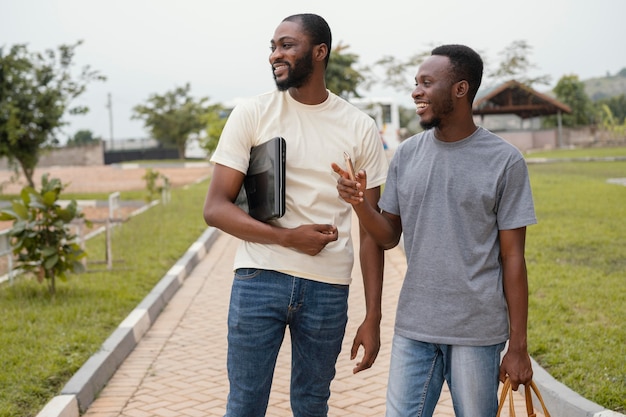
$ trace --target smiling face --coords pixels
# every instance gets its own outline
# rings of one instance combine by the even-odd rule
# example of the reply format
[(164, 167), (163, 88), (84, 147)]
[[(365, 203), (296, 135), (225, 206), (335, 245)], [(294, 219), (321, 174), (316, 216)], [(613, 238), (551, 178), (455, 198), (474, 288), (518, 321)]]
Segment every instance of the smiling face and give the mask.
[(450, 64), (448, 57), (435, 55), (426, 59), (421, 65), (415, 78), (416, 86), (412, 93), (412, 97), (417, 108), (416, 112), (420, 119), (420, 125), (425, 129), (436, 128), (440, 127), (447, 117), (455, 111), (452, 87), (455, 81), (451, 79)]
[(293, 87), (297, 88), (301, 87), (309, 81), (314, 70), (313, 61), (313, 47), (310, 43), (309, 39), (301, 29), (299, 23), (292, 21), (283, 21), (277, 28), (271, 41), (271, 53), (269, 59), (277, 87), (281, 92)]

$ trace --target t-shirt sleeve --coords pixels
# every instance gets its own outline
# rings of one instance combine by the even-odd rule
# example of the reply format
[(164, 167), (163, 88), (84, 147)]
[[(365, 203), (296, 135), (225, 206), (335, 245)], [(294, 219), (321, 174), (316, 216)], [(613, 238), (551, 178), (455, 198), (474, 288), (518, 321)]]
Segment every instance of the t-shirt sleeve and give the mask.
[(537, 223), (529, 177), (527, 166), (524, 159), (521, 158), (515, 162), (506, 170), (501, 185), (499, 203), (497, 209), (497, 221), (499, 230), (508, 230), (523, 227)]
[(374, 123), (365, 136), (361, 155), (357, 158), (356, 170), (365, 169), (367, 176), (367, 188), (369, 189), (377, 187), (385, 183), (388, 169), (388, 163), (387, 158), (380, 135)]
[(392, 158), (388, 171), (384, 189), (379, 203), (379, 207), (386, 212), (396, 215), (400, 215), (398, 196), (397, 191), (397, 177), (398, 161), (400, 157), (400, 148), (398, 148)]
[(244, 102), (236, 106), (229, 116), (220, 137), (217, 147), (210, 160), (215, 163), (227, 166), (243, 173), (247, 172), (249, 163), (250, 151), (254, 143), (254, 110), (249, 103)]

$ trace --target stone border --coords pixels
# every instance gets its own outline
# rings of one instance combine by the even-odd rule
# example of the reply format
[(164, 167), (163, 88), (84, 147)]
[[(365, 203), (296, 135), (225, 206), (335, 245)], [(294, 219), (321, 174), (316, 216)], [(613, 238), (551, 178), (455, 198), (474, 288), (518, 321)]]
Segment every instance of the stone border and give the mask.
[[(552, 417), (626, 417), (623, 414), (608, 410), (597, 404), (583, 397), (555, 379), (531, 357), (533, 372), (533, 379), (540, 391), (548, 410)], [(534, 398), (535, 408), (541, 409), (540, 403)]]
[(133, 350), (177, 291), (182, 286), (184, 281), (206, 254), (220, 233), (218, 229), (209, 227), (165, 275), (142, 301), (104, 342), (99, 351), (90, 357), (85, 363), (72, 377), (63, 388), (60, 396), (53, 397), (36, 417), (77, 417), (86, 411), (122, 363)]

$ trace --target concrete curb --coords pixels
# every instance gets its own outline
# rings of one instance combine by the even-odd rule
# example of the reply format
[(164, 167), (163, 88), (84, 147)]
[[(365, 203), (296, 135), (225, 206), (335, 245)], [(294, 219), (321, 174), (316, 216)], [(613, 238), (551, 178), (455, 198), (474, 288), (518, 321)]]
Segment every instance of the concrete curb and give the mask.
[[(533, 372), (533, 379), (540, 391), (547, 408), (552, 417), (626, 417), (624, 414), (605, 409), (601, 406), (583, 397), (555, 379), (531, 357)], [(540, 404), (534, 398), (535, 407), (540, 410), (541, 408)]]
[(156, 285), (153, 289), (105, 341), (98, 352), (91, 356), (87, 361), (73, 376), (62, 389), (61, 395), (55, 397), (38, 413), (36, 417), (76, 417), (85, 412), (121, 364), (137, 345), (142, 338), (197, 264), (201, 261), (220, 233), (219, 229), (207, 228), (197, 241), (193, 243), (186, 252)]

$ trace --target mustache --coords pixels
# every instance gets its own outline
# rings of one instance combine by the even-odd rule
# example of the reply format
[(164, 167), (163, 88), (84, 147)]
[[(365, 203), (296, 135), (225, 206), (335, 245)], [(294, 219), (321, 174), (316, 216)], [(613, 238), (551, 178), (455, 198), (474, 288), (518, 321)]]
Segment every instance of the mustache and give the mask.
[(290, 68), (291, 68), (291, 66), (289, 62), (282, 60), (276, 60), (278, 61), (274, 61), (271, 65), (272, 69), (276, 68), (274, 67), (280, 64), (284, 65)]

